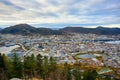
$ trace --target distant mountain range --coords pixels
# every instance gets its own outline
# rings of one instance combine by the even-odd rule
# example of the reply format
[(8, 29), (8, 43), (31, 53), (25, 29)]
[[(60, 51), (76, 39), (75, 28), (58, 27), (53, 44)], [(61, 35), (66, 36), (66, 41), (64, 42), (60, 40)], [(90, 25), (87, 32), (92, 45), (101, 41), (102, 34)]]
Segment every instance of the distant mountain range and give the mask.
[(76, 27), (67, 27), (62, 29), (61, 30), (61, 31), (68, 32), (81, 33), (86, 34), (90, 33), (102, 35), (115, 35), (120, 34), (120, 28), (108, 28), (104, 27), (90, 28)]
[(0, 29), (0, 33), (5, 34), (16, 34), (27, 35), (34, 34), (49, 35), (60, 35), (68, 33), (81, 33), (86, 34), (90, 33), (104, 35), (115, 35), (120, 34), (120, 28), (108, 28), (104, 27), (90, 28), (76, 27), (66, 27), (58, 30), (54, 30), (49, 28), (36, 28), (30, 25), (26, 24), (20, 24), (12, 26), (2, 29)]

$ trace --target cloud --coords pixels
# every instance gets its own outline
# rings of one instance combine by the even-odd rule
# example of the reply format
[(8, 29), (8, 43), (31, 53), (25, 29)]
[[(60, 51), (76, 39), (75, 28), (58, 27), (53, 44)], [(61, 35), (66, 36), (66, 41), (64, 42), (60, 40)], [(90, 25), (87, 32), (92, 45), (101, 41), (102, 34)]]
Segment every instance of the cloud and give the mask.
[(120, 24), (109, 24), (107, 25), (103, 25), (103, 26), (112, 28), (116, 28), (120, 27)]
[[(7, 24), (15, 24), (22, 23), (39, 24), (51, 23), (54, 24), (71, 24), (69, 23), (78, 24), (97, 24), (102, 25), (115, 24), (119, 24), (120, 19), (120, 15), (119, 17), (120, 11), (119, 13), (120, 5), (119, 0), (82, 0), (62, 0), (25, 0), (1, 0), (0, 3), (0, 25)], [(118, 26), (120, 27), (119, 25)]]

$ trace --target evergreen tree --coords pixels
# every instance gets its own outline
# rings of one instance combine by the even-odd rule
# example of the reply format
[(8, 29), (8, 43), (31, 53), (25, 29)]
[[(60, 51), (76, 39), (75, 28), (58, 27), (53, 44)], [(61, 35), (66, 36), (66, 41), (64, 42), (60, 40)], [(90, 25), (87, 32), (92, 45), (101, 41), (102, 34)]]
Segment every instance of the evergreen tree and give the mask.
[(23, 68), (24, 78), (27, 79), (30, 77), (30, 60), (29, 62), (30, 57), (28, 56), (26, 57), (24, 57), (23, 66)]
[(22, 77), (22, 64), (21, 60), (15, 52), (12, 57), (11, 64), (12, 64), (11, 69), (10, 76), (11, 78), (15, 77), (20, 78)]
[(31, 77), (35, 77), (36, 75), (36, 66), (37, 68), (36, 64), (36, 60), (34, 54), (32, 54), (30, 58), (30, 63), (31, 73)]
[(24, 72), (23, 70), (25, 77), (30, 78), (31, 78), (35, 77), (37, 73), (36, 72), (36, 60), (33, 54), (30, 56), (24, 57), (23, 67), (24, 65), (23, 69), (24, 67)]
[(4, 71), (5, 68), (4, 59), (2, 54), (0, 54), (0, 69), (1, 67)]
[(8, 78), (7, 73), (7, 69), (5, 61), (5, 55), (3, 53), (3, 56), (0, 52), (0, 76), (1, 80), (7, 80)]
[(43, 69), (42, 67), (43, 61), (42, 57), (39, 53), (36, 58), (36, 62), (37, 66), (36, 69), (37, 69), (37, 73), (39, 76), (37, 77), (41, 78), (42, 77)]
[(50, 76), (52, 77), (52, 80), (56, 80), (57, 79), (56, 74), (57, 66), (56, 59), (52, 57), (51, 56), (49, 62), (50, 66), (49, 64), (49, 70), (51, 74)]
[(44, 59), (43, 62), (42, 67), (43, 71), (42, 76), (44, 80), (46, 80), (49, 76), (49, 61), (47, 56), (46, 56), (42, 59)]

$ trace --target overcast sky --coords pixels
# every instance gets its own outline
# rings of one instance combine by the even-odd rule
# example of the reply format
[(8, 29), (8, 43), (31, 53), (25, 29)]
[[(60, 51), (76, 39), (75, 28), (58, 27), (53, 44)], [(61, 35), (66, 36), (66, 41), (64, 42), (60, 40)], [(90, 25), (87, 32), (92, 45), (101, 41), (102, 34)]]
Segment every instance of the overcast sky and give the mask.
[(8, 27), (8, 26), (17, 24), (22, 23), (27, 23), (33, 25), (37, 27), (48, 27), (55, 28), (69, 26), (77, 26), (94, 27), (98, 26), (115, 27), (120, 27), (120, 0), (0, 0), (0, 27)]

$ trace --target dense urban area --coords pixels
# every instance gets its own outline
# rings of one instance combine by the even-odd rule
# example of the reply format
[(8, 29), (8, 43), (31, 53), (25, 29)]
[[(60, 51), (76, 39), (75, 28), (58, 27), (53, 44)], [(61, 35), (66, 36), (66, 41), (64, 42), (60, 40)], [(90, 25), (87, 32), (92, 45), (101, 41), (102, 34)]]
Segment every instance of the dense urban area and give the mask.
[(120, 35), (105, 35), (89, 34), (85, 34), (71, 33), (73, 34), (59, 35), (45, 35), (45, 36), (37, 34), (31, 35), (21, 35), (15, 34), (17, 35), (7, 34), (0, 34), (0, 76), (1, 80), (8, 80), (13, 78), (13, 79), (17, 80), (17, 78), (24, 80), (119, 80), (120, 78), (120, 40)]

